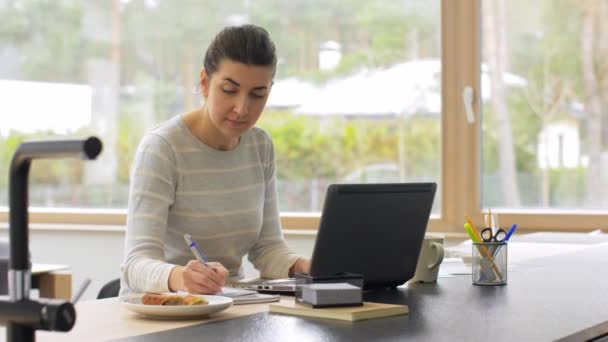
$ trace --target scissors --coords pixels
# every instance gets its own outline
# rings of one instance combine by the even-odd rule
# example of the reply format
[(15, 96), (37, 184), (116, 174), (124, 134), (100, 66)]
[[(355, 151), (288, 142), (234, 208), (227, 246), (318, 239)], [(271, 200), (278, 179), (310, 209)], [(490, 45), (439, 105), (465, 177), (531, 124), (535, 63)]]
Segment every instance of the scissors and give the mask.
[(489, 228), (484, 228), (481, 232), (481, 237), (484, 242), (503, 242), (505, 239), (507, 234), (506, 231), (500, 228), (494, 233), (492, 230), (492, 228), (488, 227)]

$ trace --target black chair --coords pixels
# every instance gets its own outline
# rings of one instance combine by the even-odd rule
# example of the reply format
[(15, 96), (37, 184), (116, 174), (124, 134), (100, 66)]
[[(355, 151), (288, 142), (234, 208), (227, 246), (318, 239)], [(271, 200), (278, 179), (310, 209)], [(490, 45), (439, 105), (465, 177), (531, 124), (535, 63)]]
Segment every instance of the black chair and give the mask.
[(117, 297), (120, 289), (120, 278), (112, 280), (104, 285), (100, 290), (98, 294), (97, 299), (101, 299), (108, 298)]

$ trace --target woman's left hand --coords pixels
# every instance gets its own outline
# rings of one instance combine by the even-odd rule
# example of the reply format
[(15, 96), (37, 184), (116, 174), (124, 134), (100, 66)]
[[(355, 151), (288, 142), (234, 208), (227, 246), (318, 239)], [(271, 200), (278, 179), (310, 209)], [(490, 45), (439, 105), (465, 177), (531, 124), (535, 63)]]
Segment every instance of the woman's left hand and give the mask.
[(298, 258), (294, 265), (290, 268), (289, 272), (289, 276), (292, 277), (297, 273), (309, 273), (310, 269), (310, 262), (308, 259), (304, 258)]

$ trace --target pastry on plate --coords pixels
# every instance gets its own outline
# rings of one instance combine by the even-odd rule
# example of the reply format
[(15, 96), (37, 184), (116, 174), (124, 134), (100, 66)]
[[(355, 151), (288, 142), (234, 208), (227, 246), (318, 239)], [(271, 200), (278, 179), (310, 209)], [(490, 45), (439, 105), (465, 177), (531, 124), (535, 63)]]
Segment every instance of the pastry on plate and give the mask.
[(145, 293), (141, 300), (143, 305), (183, 305), (187, 306), (192, 305), (205, 305), (209, 302), (204, 298), (200, 296), (187, 295), (167, 294)]

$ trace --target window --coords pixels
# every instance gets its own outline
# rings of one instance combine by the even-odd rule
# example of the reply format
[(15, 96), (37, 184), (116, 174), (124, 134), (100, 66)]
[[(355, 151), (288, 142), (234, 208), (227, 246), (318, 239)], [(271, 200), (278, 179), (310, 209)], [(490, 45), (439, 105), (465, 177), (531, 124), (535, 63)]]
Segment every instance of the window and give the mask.
[[(86, 222), (107, 223), (124, 223), (130, 163), (141, 136), (156, 124), (199, 105), (202, 98), (196, 87), (203, 52), (213, 35), (225, 25), (252, 22), (268, 28), (279, 50), (279, 67), (267, 109), (258, 124), (270, 132), (275, 140), (279, 191), (284, 226), (289, 228), (316, 227), (326, 185), (335, 182), (436, 181), (440, 184), (429, 229), (460, 233), (465, 213), (481, 223), (481, 209), (492, 208), (505, 224), (518, 223), (521, 229), (591, 229), (605, 226), (608, 197), (602, 189), (607, 188), (608, 94), (608, 5), (603, 0), (573, 1), (474, 0), (340, 1), (238, 0), (201, 2), (196, 1), (120, 0), (101, 2), (12, 0), (0, 3), (0, 117), (0, 206), (7, 205), (7, 176), (11, 153), (22, 139), (52, 135), (75, 136), (98, 135), (106, 145), (100, 161), (89, 163), (66, 161), (33, 163), (31, 197), (35, 222)], [(462, 94), (466, 86), (473, 90), (473, 116), (465, 113)], [(6, 210), (0, 212), (0, 220), (6, 220)]]
[(554, 227), (602, 228), (597, 212), (606, 212), (608, 196), (602, 189), (608, 188), (608, 72), (608, 24), (608, 6), (605, 1), (572, 2), (568, 1), (483, 1), (481, 11), (483, 24), (482, 39), (481, 89), (483, 102), (482, 167), (482, 206), (501, 209), (507, 212), (535, 212), (546, 216), (537, 216), (537, 220), (548, 219), (547, 214), (562, 214), (587, 211), (589, 216), (577, 222), (568, 219), (557, 223)]
[[(196, 87), (205, 49), (214, 35), (225, 25), (251, 22), (267, 28), (277, 45), (279, 64), (267, 110), (258, 124), (272, 134), (276, 151), (280, 209), (296, 215), (320, 212), (327, 184), (338, 182), (364, 182), (435, 181), (441, 184), (442, 109), (441, 6), (440, 0), (378, 1), (334, 1), (248, 0), (212, 1), (115, 0), (103, 2), (14, 0), (0, 3), (0, 91), (7, 100), (0, 102), (2, 121), (0, 135), (0, 206), (7, 206), (7, 179), (9, 159), (19, 142), (25, 139), (52, 135), (71, 136), (98, 135), (104, 143), (104, 150), (98, 161), (85, 163), (78, 161), (35, 161), (31, 173), (30, 204), (40, 210), (75, 212), (86, 210), (121, 210), (126, 208), (130, 165), (138, 143), (143, 134), (160, 122), (198, 106), (202, 97)], [(438, 192), (433, 212), (440, 215), (441, 197)]]

